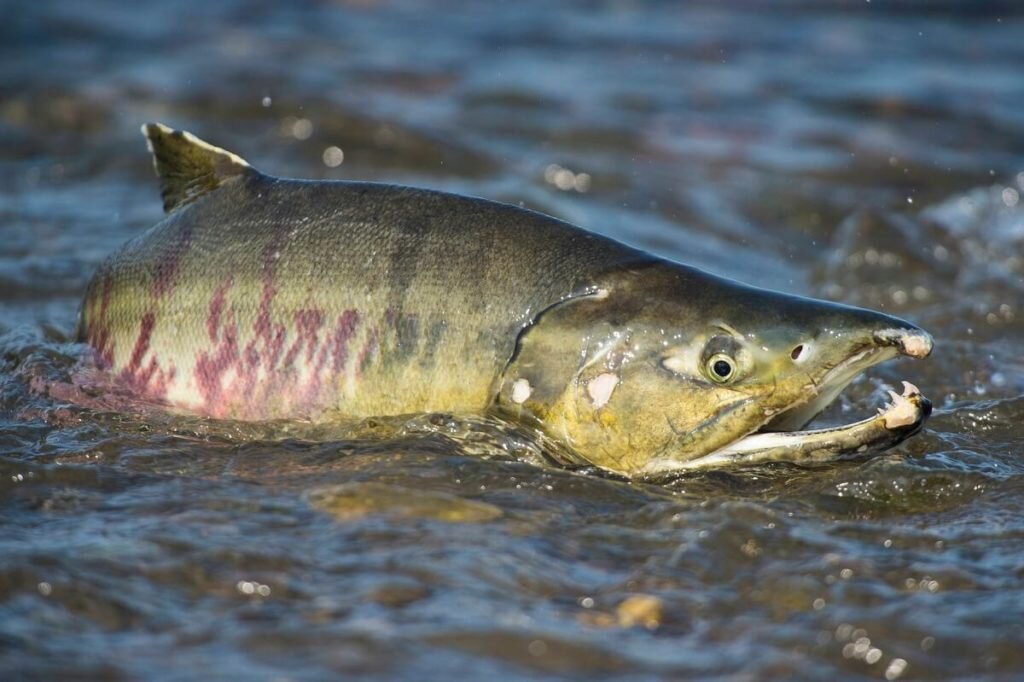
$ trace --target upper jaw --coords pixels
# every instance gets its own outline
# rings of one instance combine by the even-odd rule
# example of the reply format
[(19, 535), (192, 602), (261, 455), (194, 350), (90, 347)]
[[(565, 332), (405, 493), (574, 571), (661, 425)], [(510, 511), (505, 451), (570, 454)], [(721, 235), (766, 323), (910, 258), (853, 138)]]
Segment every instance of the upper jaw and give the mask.
[(883, 347), (887, 346), (896, 348), (900, 354), (919, 359), (927, 357), (931, 352), (934, 346), (933, 338), (926, 331), (916, 328), (889, 328), (874, 332), (873, 339), (878, 346)]
[(760, 427), (761, 431), (793, 431), (802, 428), (819, 414), (858, 376), (869, 368), (896, 356), (896, 350), (890, 347), (871, 346), (857, 350), (849, 357), (831, 369), (818, 381), (809, 383), (806, 388), (810, 394), (808, 398), (787, 408)]
[(910, 326), (903, 328), (885, 328), (872, 333), (870, 339), (852, 350), (848, 357), (830, 370), (816, 382), (812, 381), (807, 387), (811, 394), (809, 398), (786, 409), (763, 425), (761, 431), (793, 431), (804, 427), (819, 414), (858, 376), (871, 367), (900, 355), (916, 358), (923, 358), (930, 354), (933, 347), (932, 337), (923, 330)]

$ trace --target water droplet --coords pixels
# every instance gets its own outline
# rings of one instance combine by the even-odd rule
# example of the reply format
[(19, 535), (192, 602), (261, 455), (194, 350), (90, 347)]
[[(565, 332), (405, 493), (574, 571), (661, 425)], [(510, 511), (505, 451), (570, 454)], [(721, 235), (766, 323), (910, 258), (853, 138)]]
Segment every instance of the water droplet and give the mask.
[(554, 179), (554, 183), (557, 188), (564, 191), (567, 190), (572, 189), (575, 183), (575, 176), (572, 171), (563, 168), (556, 173)]
[(533, 656), (538, 657), (544, 655), (547, 651), (548, 648), (546, 643), (542, 640), (537, 639), (530, 642), (528, 646), (528, 652)]
[(854, 651), (858, 658), (863, 657), (871, 648), (871, 639), (863, 635), (854, 642)]
[(342, 149), (336, 146), (330, 146), (323, 150), (322, 159), (324, 164), (329, 167), (334, 168), (340, 166), (344, 160), (344, 153)]
[(894, 658), (889, 664), (884, 674), (887, 680), (894, 680), (901, 676), (908, 666), (907, 661), (901, 658)]
[(291, 133), (296, 139), (303, 140), (309, 139), (313, 132), (313, 124), (309, 119), (303, 118), (299, 118), (294, 121), (291, 128)]

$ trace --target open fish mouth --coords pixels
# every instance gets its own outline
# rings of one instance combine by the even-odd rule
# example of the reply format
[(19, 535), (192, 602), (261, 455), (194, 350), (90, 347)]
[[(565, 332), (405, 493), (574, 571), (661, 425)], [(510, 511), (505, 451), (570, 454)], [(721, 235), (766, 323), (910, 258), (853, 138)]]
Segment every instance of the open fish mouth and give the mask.
[(903, 381), (903, 391), (900, 395), (894, 391), (889, 392), (891, 402), (879, 409), (876, 415), (847, 425), (798, 431), (758, 431), (704, 456), (677, 464), (675, 468), (684, 470), (729, 465), (783, 461), (796, 463), (829, 461), (847, 457), (858, 457), (883, 451), (896, 445), (919, 431), (932, 410), (932, 405), (913, 384)]
[[(735, 465), (774, 462), (811, 463), (866, 456), (887, 450), (920, 431), (932, 410), (932, 403), (910, 382), (902, 381), (902, 393), (889, 391), (890, 401), (872, 416), (846, 425), (814, 429), (803, 428), (833, 402), (848, 384), (870, 367), (900, 355), (918, 358), (926, 357), (931, 351), (931, 337), (923, 332), (903, 333), (889, 337), (875, 335), (877, 344), (867, 346), (833, 368), (818, 383), (807, 386), (811, 398), (784, 410), (767, 421), (758, 429), (715, 451), (690, 460), (673, 462), (671, 470), (680, 471)], [(667, 472), (662, 464), (651, 469), (650, 474)]]

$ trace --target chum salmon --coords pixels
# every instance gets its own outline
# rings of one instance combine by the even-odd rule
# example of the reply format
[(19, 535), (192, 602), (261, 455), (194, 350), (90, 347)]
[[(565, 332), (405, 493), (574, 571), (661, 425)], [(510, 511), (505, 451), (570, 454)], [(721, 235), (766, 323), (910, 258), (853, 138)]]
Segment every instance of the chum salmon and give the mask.
[(876, 416), (836, 428), (801, 430), (856, 377), (872, 365), (897, 356), (926, 357), (933, 347), (930, 335), (908, 322), (874, 311), (755, 288), (640, 251), (537, 212), (487, 200), (423, 189), (372, 183), (281, 179), (260, 172), (236, 155), (158, 123), (143, 126), (154, 158), (167, 217), (109, 257), (91, 280), (81, 308), (78, 337), (92, 348), (98, 364), (124, 390), (176, 410), (217, 418), (244, 420), (298, 419), (315, 422), (431, 412), (495, 416), (537, 429), (580, 461), (631, 477), (737, 462), (820, 459), (884, 450), (918, 431), (931, 410), (928, 401), (910, 383)]

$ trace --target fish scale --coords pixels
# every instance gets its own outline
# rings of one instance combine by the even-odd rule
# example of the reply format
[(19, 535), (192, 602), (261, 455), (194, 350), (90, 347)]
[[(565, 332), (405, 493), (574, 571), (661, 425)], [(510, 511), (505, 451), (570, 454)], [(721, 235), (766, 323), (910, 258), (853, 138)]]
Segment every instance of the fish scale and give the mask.
[(572, 232), (553, 218), (492, 202), (416, 189), (356, 183), (319, 183), (271, 178), (253, 172), (240, 175), (182, 207), (109, 258), (99, 269), (85, 297), (81, 330), (116, 375), (146, 389), (148, 397), (206, 415), (248, 419), (315, 418), (327, 409), (353, 417), (441, 410), (461, 412), (480, 411), (488, 405), (495, 378), (511, 355), (517, 335), (532, 314), (587, 288), (591, 274), (612, 264), (643, 260), (642, 254), (600, 237)]
[(653, 256), (536, 212), (477, 198), (386, 184), (279, 179), (257, 172), (239, 157), (182, 132), (154, 124), (145, 126), (168, 216), (106, 260), (88, 286), (78, 332), (115, 383), (135, 396), (200, 415), (245, 420), (290, 419), (320, 421), (431, 412), (500, 416), (539, 429), (583, 460), (620, 474), (645, 475), (712, 462), (826, 456), (883, 449), (919, 430), (929, 410), (919, 392), (908, 395), (898, 419), (886, 414), (835, 431), (790, 433), (784, 439), (756, 433), (770, 427), (801, 428), (865, 368), (899, 354), (922, 358), (931, 350), (931, 337), (908, 322), (875, 312), (758, 289)]

